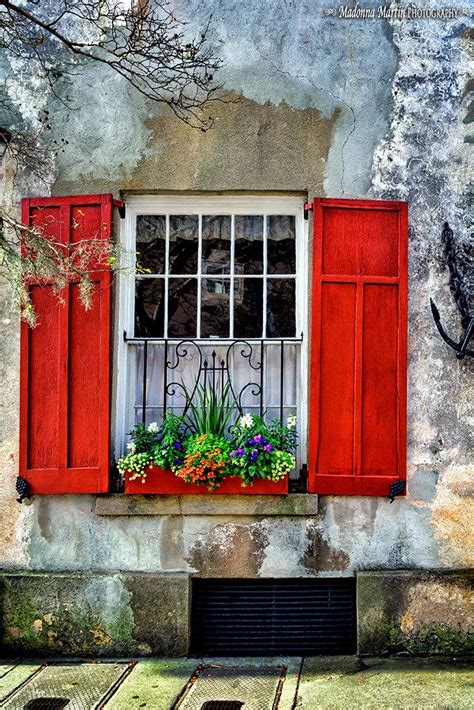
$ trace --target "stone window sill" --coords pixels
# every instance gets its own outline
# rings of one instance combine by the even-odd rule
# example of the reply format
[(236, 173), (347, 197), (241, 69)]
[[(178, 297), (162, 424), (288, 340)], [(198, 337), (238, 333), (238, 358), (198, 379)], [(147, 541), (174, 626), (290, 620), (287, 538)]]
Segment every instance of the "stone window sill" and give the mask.
[(95, 513), (100, 516), (167, 515), (199, 516), (256, 516), (309, 517), (318, 515), (318, 496), (313, 494), (291, 494), (283, 496), (261, 495), (218, 495), (139, 495), (129, 496), (118, 494), (115, 495), (99, 496), (96, 499)]

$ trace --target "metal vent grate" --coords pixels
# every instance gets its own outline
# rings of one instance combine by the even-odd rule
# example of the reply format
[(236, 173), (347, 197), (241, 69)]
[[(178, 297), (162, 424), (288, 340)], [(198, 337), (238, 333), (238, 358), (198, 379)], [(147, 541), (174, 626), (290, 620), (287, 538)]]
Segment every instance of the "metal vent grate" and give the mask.
[(67, 698), (45, 697), (41, 697), (30, 701), (25, 707), (25, 710), (62, 710), (69, 704), (70, 700)]
[(191, 638), (191, 651), (199, 655), (322, 655), (353, 654), (356, 649), (355, 578), (319, 578), (315, 579), (193, 579)]
[(218, 700), (216, 701), (208, 701), (203, 704), (201, 710), (239, 710), (243, 707), (244, 703), (239, 701), (228, 701), (224, 700), (220, 701)]

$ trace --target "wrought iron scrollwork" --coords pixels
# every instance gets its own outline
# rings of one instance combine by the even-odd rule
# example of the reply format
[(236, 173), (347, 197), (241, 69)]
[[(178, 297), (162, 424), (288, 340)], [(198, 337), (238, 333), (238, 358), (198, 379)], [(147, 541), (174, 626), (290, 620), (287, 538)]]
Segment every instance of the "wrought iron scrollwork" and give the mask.
[[(466, 291), (465, 279), (460, 269), (459, 260), (459, 255), (455, 245), (453, 231), (445, 221), (442, 233), (442, 238), (444, 246), (446, 259), (450, 274), (450, 288), (453, 294), (457, 308), (461, 316), (461, 323), (464, 331), (458, 342), (454, 341), (445, 331), (441, 322), (439, 311), (432, 299), (430, 299), (431, 309), (434, 321), (439, 332), (444, 341), (455, 351), (457, 358), (461, 360), (466, 356), (474, 357), (474, 350), (469, 347), (470, 342), (474, 335), (474, 314), (470, 308), (468, 295)], [(467, 257), (472, 247), (467, 247)]]
[(286, 346), (300, 342), (300, 338), (247, 340), (241, 339), (225, 339), (214, 341), (188, 339), (178, 340), (155, 338), (130, 338), (124, 333), (124, 341), (143, 346), (143, 364), (141, 370), (142, 387), (141, 417), (144, 424), (150, 407), (148, 392), (151, 374), (148, 360), (151, 346), (161, 346), (163, 355), (163, 384), (161, 405), (152, 405), (152, 409), (161, 409), (164, 415), (170, 407), (177, 408), (185, 414), (198, 398), (199, 388), (203, 388), (209, 393), (219, 398), (226, 392), (226, 397), (231, 407), (241, 414), (248, 405), (263, 416), (265, 408), (266, 346), (277, 347), (279, 368), (271, 384), (272, 390), (279, 391), (279, 402), (275, 402), (273, 406), (278, 409), (282, 418), (285, 404), (284, 389), (285, 355)]

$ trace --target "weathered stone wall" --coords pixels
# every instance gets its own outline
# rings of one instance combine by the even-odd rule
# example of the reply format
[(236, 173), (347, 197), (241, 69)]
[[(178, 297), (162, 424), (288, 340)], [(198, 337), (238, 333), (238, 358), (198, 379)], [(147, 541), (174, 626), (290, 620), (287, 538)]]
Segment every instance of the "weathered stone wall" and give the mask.
[[(33, 114), (47, 104), (56, 141), (64, 137), (70, 142), (58, 159), (49, 187), (34, 183), (25, 176), (15, 194), (55, 194), (132, 191), (302, 191), (311, 195), (406, 199), (410, 206), (409, 399), (408, 496), (393, 503), (381, 498), (322, 497), (317, 517), (214, 516), (98, 516), (91, 496), (38, 497), (29, 505), (18, 506), (14, 492), (18, 444), (18, 324), (7, 303), (4, 285), (1, 324), (0, 566), (33, 570), (188, 572), (200, 575), (264, 576), (351, 575), (355, 570), (465, 568), (473, 564), (472, 362), (458, 362), (436, 335), (429, 309), (429, 295), (436, 299), (452, 333), (460, 330), (439, 248), (442, 222), (448, 218), (458, 238), (467, 239), (466, 214), (468, 123), (464, 123), (469, 99), (467, 84), (467, 30), (464, 21), (418, 21), (346, 20), (324, 17), (324, 6), (306, 2), (284, 3), (256, 0), (240, 4), (221, 0), (212, 3), (211, 40), (224, 60), (221, 79), (233, 101), (216, 105), (214, 129), (204, 134), (184, 126), (166, 112), (147, 103), (119, 77), (89, 66), (77, 75), (70, 90), (75, 106), (72, 112), (46, 94), (34, 97), (35, 87), (19, 82), (12, 95), (19, 108)], [(178, 12), (198, 27), (208, 18), (208, 2), (182, 0)]]

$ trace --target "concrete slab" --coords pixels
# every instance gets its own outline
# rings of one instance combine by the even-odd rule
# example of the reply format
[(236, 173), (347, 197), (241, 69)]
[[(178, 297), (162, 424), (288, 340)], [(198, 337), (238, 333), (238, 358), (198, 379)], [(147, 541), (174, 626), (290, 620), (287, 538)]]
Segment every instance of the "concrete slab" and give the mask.
[(149, 659), (140, 661), (109, 701), (106, 706), (108, 710), (127, 710), (144, 707), (155, 710), (167, 710), (173, 706), (193, 672), (199, 663), (197, 659), (180, 659)]
[(95, 511), (98, 516), (145, 516), (156, 515), (209, 516), (274, 516), (309, 517), (318, 515), (318, 496), (314, 494), (262, 495), (187, 495), (155, 495), (151, 496), (115, 494), (117, 495), (98, 496), (96, 500)]
[(235, 666), (253, 668), (260, 666), (285, 666), (287, 671), (279, 706), (279, 710), (291, 710), (293, 707), (301, 663), (301, 659), (292, 657), (236, 658), (226, 658), (160, 659), (148, 659), (140, 661), (135, 668), (118, 689), (106, 705), (107, 710), (129, 710), (142, 707), (154, 710), (169, 710), (179, 698), (195, 669), (202, 664)]
[(361, 663), (352, 657), (310, 658), (304, 661), (298, 693), (296, 708), (303, 710), (363, 708), (367, 710), (385, 708), (418, 708), (467, 710), (474, 707), (474, 663), (454, 661), (450, 659), (366, 659)]
[(2, 663), (0, 670), (0, 703), (15, 689), (42, 667), (42, 661), (26, 661), (19, 664), (17, 660), (10, 663)]

